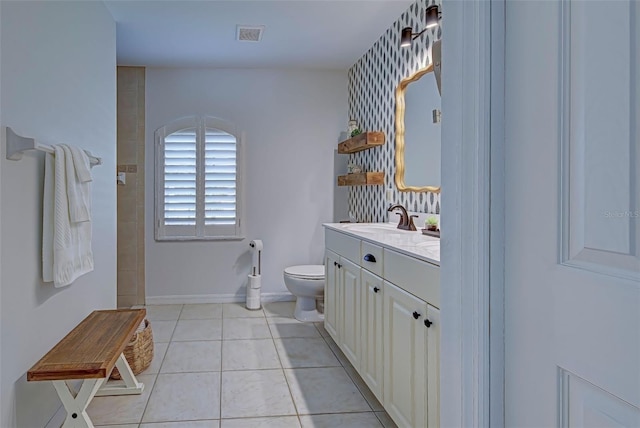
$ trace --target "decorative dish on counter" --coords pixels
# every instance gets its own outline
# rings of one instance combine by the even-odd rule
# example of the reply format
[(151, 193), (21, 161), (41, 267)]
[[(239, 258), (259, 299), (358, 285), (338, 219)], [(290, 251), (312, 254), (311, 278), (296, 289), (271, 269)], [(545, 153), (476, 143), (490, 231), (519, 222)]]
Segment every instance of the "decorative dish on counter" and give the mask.
[(421, 229), (422, 234), (425, 235), (440, 238), (440, 230), (433, 230), (425, 229)]

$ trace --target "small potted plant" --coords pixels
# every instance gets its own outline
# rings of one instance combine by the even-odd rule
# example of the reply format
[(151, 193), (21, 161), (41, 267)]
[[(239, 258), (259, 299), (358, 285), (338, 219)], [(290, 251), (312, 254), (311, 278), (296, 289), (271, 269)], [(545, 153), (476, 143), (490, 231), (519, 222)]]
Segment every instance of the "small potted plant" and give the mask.
[(431, 216), (426, 219), (425, 224), (425, 228), (430, 231), (436, 231), (437, 229), (438, 224), (438, 220), (435, 216)]

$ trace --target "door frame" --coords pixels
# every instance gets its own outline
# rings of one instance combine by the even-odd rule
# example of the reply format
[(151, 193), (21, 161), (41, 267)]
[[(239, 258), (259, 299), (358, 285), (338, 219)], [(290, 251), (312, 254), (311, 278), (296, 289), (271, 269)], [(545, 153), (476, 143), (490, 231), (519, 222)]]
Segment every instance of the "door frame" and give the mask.
[(453, 0), (443, 2), (443, 92), (442, 173), (442, 206), (444, 231), (441, 242), (441, 319), (441, 426), (504, 426), (504, 121), (504, 80), (505, 0), (475, 1)]

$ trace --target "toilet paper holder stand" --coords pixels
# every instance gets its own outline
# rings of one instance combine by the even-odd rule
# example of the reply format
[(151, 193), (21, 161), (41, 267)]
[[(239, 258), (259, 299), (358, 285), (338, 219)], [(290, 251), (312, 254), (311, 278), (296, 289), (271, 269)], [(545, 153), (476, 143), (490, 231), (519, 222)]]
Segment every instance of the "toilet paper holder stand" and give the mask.
[(261, 249), (259, 244), (257, 249), (256, 246), (256, 242), (252, 240), (249, 244), (252, 249), (257, 250), (257, 256), (258, 260), (257, 273), (256, 272), (256, 267), (254, 264), (252, 267), (252, 275), (260, 275), (261, 273)]

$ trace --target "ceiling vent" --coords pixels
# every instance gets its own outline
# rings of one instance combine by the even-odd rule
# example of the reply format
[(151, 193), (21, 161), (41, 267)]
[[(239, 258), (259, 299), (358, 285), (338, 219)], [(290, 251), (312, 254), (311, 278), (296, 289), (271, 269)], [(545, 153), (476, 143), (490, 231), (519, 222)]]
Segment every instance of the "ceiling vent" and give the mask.
[(263, 33), (266, 26), (255, 26), (237, 25), (236, 40), (240, 41), (244, 41), (259, 42), (262, 38)]

